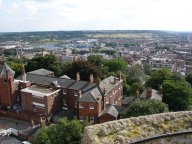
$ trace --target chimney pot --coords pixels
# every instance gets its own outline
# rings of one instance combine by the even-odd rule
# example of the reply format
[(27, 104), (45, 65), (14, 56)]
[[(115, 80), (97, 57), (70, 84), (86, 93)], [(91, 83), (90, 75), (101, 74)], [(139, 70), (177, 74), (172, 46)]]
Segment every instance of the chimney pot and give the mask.
[(152, 88), (150, 87), (148, 87), (146, 93), (146, 97), (149, 98), (152, 96)]

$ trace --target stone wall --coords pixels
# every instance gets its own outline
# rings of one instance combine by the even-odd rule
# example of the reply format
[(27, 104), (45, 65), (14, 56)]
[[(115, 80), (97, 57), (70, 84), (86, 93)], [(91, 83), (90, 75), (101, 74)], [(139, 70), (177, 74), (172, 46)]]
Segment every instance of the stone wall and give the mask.
[(151, 140), (147, 140), (142, 142), (136, 142), (136, 144), (138, 143), (139, 144), (139, 143), (146, 144), (191, 144), (192, 142), (192, 130), (190, 133), (186, 134), (182, 134), (171, 136), (168, 135), (164, 137), (159, 138), (155, 138)]
[(115, 121), (108, 122), (101, 124), (94, 125), (86, 127), (84, 131), (84, 137), (82, 143), (85, 144), (112, 144), (117, 143), (115, 144), (131, 143), (144, 139), (151, 137), (158, 136), (163, 134), (172, 133), (183, 131), (188, 131), (192, 130), (192, 111), (186, 111), (182, 112), (171, 112), (167, 113), (157, 114), (146, 116), (134, 117), (136, 118), (123, 119)]

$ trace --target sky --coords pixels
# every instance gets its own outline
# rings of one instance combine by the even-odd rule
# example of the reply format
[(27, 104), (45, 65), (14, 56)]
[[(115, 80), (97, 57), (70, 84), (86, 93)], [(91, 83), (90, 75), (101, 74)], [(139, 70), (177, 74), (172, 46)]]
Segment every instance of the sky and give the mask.
[(192, 31), (192, 0), (0, 0), (0, 32), (15, 32), (38, 31), (52, 31), (65, 30), (69, 31), (74, 30), (160, 30), (183, 31)]

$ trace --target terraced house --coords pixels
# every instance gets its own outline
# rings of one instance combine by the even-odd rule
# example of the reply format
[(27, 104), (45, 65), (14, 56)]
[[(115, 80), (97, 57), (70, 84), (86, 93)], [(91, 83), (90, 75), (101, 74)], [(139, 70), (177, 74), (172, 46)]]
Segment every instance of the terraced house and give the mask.
[(76, 79), (71, 79), (67, 76), (58, 78), (59, 77), (54, 77), (54, 72), (43, 69), (41, 69), (34, 71), (25, 73), (24, 69), (23, 67), (22, 75), (15, 79), (14, 76), (14, 71), (5, 63), (0, 69), (0, 103), (1, 109), (6, 109), (11, 112), (19, 114), (22, 113), (27, 113), (28, 116), (38, 115), (45, 119), (52, 117), (56, 115), (62, 111), (66, 112), (73, 111), (74, 116), (78, 118), (80, 121), (87, 120), (91, 123), (98, 123), (118, 119), (118, 112), (115, 107), (121, 106), (123, 93), (123, 81), (119, 75), (119, 78), (111, 76), (103, 80), (99, 83), (96, 83), (92, 74), (90, 76), (89, 81), (81, 81), (79, 72), (76, 75)]

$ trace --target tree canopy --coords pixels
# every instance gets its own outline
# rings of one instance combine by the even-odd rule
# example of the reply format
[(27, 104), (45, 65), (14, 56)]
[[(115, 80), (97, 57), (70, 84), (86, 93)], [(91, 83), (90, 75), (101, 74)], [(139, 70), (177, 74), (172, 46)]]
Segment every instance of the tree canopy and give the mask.
[(146, 87), (150, 87), (156, 89), (157, 91), (161, 84), (166, 80), (168, 80), (172, 78), (172, 74), (171, 71), (170, 71), (167, 69), (163, 68), (163, 69), (156, 70), (151, 73), (153, 74), (151, 74), (149, 79), (146, 81), (145, 85)]
[(83, 130), (85, 125), (81, 124), (78, 120), (74, 119), (76, 120), (69, 121), (65, 118), (61, 118), (57, 124), (52, 124), (49, 126), (41, 128), (31, 139), (30, 141), (35, 144), (80, 144), (83, 137)]
[(111, 72), (123, 71), (127, 69), (127, 62), (121, 59), (110, 59), (112, 60), (108, 60), (103, 64), (108, 67), (108, 71)]
[(189, 110), (188, 109), (190, 105), (190, 99), (192, 99), (192, 91), (190, 86), (184, 81), (177, 81), (171, 80), (167, 80), (163, 83), (162, 88), (163, 86), (163, 102), (167, 103), (169, 106), (170, 110), (176, 111), (187, 110)]
[(43, 57), (41, 57), (43, 56), (35, 57), (27, 62), (26, 69), (26, 71), (31, 71), (36, 70), (42, 68), (49, 69), (47, 70), (52, 70), (54, 71), (56, 76), (60, 76), (62, 72), (63, 66), (62, 68), (62, 63), (60, 63), (56, 57), (52, 55), (47, 55)]
[(191, 87), (192, 85), (192, 72), (190, 72), (186, 77), (186, 81), (190, 83)]
[(125, 117), (134, 117), (147, 115), (160, 113), (167, 112), (169, 111), (168, 106), (164, 103), (162, 101), (154, 100), (135, 100), (135, 101), (131, 103), (129, 107), (127, 109), (125, 113)]

